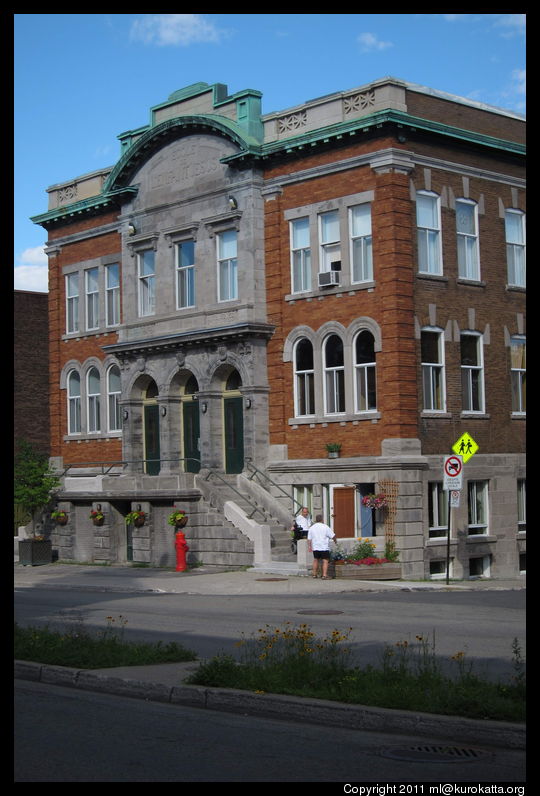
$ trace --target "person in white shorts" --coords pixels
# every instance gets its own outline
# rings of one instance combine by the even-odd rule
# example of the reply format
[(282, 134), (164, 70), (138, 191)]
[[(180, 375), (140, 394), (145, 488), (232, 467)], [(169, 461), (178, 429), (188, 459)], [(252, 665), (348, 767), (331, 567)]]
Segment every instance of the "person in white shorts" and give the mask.
[(318, 574), (319, 561), (322, 561), (322, 579), (328, 579), (327, 573), (330, 557), (330, 551), (329, 547), (330, 541), (335, 539), (335, 535), (329, 526), (324, 523), (322, 515), (317, 515), (315, 523), (309, 528), (308, 535), (308, 550), (313, 553), (314, 558), (313, 560), (312, 577), (316, 578)]

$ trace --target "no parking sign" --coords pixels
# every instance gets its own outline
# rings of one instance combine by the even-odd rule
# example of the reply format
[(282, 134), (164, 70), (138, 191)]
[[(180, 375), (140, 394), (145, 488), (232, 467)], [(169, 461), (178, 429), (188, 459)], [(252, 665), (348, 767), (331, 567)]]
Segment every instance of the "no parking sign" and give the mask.
[(445, 457), (443, 475), (444, 479), (443, 486), (443, 490), (461, 490), (462, 486), (462, 477), (463, 465), (462, 456), (455, 454)]

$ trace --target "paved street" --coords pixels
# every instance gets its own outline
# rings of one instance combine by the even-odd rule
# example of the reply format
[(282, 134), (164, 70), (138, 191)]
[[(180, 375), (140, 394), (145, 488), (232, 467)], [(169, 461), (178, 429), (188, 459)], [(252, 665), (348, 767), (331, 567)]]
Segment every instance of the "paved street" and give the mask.
[[(462, 754), (439, 763), (437, 752), (438, 742), (407, 735), (394, 735), (237, 715), (73, 690), (39, 683), (17, 682), (15, 708), (15, 782), (332, 782), (356, 785), (366, 782), (523, 782), (525, 778), (525, 751), (481, 748), (476, 745), (456, 744)], [(414, 758), (417, 746), (431, 749), (422, 761)]]

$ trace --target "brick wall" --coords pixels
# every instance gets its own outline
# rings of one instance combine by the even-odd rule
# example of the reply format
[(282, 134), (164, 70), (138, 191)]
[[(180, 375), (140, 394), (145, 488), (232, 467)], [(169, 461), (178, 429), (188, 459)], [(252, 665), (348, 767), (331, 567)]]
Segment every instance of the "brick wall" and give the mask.
[(22, 438), (31, 443), (39, 450), (48, 455), (50, 443), (48, 417), (49, 391), (48, 322), (48, 294), (44, 293), (14, 290), (14, 445)]

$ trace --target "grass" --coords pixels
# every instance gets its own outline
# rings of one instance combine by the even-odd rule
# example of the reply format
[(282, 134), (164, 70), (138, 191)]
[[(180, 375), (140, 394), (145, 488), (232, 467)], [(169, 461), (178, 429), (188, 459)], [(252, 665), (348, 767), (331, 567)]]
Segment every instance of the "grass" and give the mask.
[(287, 622), (284, 628), (261, 628), (256, 637), (239, 642), (242, 651), (240, 665), (230, 656), (220, 654), (201, 666), (186, 682), (193, 684), (318, 698), (348, 703), (482, 719), (521, 722), (525, 721), (525, 669), (517, 638), (513, 643), (514, 675), (508, 683), (495, 683), (476, 676), (462, 651), (451, 657), (451, 662), (455, 669), (454, 677), (442, 673), (440, 661), (435, 656), (434, 641), (418, 635), (415, 642), (402, 641), (384, 651), (379, 668), (350, 666), (348, 649), (340, 644), (348, 640), (350, 633), (335, 630), (325, 638), (317, 639), (307, 624), (294, 627)]
[(14, 641), (14, 659), (85, 669), (92, 669), (180, 662), (196, 660), (197, 655), (174, 642), (168, 643), (125, 642), (123, 638), (123, 632), (126, 622), (121, 615), (117, 620), (112, 617), (107, 617), (107, 627), (96, 635), (92, 635), (80, 626), (69, 628), (64, 632), (51, 630), (47, 627), (41, 628), (31, 627), (23, 628), (15, 624)]
[[(453, 671), (444, 673), (440, 658), (435, 653), (435, 639), (418, 635), (414, 641), (400, 641), (384, 648), (379, 666), (352, 666), (350, 659), (350, 649), (343, 643), (349, 641), (352, 628), (346, 631), (334, 630), (325, 637), (318, 639), (307, 624), (295, 626), (288, 622), (282, 627), (273, 628), (267, 625), (250, 638), (239, 640), (240, 660), (221, 654), (202, 664), (186, 681), (191, 684), (324, 699), (347, 703), (499, 721), (524, 722), (526, 689), (525, 666), (518, 639), (512, 640), (513, 674), (507, 682), (494, 682), (477, 676), (464, 652), (458, 652), (445, 662)], [(193, 661), (197, 655), (175, 643), (141, 643), (125, 642), (123, 636), (127, 619), (107, 617), (107, 628), (93, 635), (84, 630), (81, 623), (63, 632), (34, 627), (22, 628), (15, 624), (15, 659), (86, 669)]]

